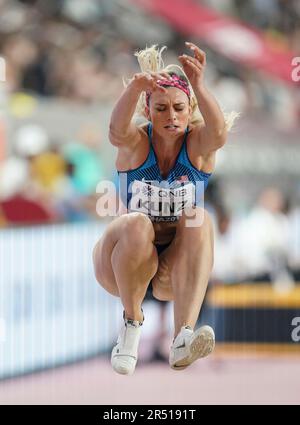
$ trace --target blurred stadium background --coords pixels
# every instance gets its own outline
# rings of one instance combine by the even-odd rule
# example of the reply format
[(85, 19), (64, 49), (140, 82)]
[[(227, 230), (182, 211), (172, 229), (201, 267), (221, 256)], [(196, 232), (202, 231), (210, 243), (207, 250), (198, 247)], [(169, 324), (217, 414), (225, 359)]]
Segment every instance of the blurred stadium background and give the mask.
[[(300, 182), (300, 95), (295, 58), (300, 57), (300, 3), (296, 0), (51, 0), (0, 0), (0, 345), (0, 404), (60, 404), (64, 403), (127, 404), (300, 403), (300, 398)], [(216, 328), (217, 346), (214, 355), (178, 375), (173, 373), (165, 359), (172, 336), (172, 305), (148, 300), (144, 303), (146, 320), (141, 345), (141, 355), (135, 375), (130, 378), (119, 377), (110, 369), (109, 354), (119, 330), (122, 310), (118, 300), (108, 295), (94, 280), (90, 252), (109, 220), (96, 215), (96, 185), (102, 179), (116, 180), (114, 161), (116, 152), (108, 142), (108, 124), (113, 105), (122, 90), (122, 77), (128, 78), (139, 70), (133, 52), (151, 44), (168, 45), (165, 63), (177, 63), (177, 55), (183, 52), (185, 39), (194, 42), (207, 52), (206, 83), (226, 111), (240, 111), (241, 115), (225, 147), (218, 153), (216, 169), (207, 190), (206, 206), (213, 216), (215, 231), (215, 265), (199, 322), (212, 324)], [(164, 324), (163, 332), (159, 332), (161, 320)]]

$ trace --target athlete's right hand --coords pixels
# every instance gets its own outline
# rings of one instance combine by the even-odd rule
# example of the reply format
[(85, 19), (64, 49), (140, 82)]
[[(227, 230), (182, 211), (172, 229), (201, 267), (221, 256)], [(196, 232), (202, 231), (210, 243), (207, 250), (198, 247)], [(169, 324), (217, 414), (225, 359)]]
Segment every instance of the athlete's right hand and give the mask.
[(144, 72), (142, 73), (138, 73), (134, 74), (132, 82), (137, 87), (142, 91), (149, 91), (154, 92), (152, 91), (158, 90), (162, 92), (166, 92), (165, 88), (160, 86), (158, 83), (159, 80), (166, 79), (171, 80), (171, 76), (168, 73), (164, 72)]

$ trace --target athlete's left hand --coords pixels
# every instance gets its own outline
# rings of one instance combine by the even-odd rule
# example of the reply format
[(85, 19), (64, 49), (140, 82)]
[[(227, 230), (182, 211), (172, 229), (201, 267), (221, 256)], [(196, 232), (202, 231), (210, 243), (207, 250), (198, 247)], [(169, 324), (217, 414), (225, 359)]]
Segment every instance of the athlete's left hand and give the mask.
[(187, 55), (180, 55), (178, 58), (182, 65), (185, 73), (191, 83), (192, 87), (198, 87), (203, 85), (205, 67), (206, 67), (206, 53), (194, 44), (190, 42), (185, 42), (188, 48), (190, 48), (194, 54), (194, 57)]

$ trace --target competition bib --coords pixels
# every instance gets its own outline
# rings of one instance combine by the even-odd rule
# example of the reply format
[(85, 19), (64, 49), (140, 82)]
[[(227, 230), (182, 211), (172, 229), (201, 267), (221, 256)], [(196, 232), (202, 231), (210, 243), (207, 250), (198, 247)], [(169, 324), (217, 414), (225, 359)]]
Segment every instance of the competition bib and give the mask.
[(161, 183), (157, 181), (140, 181), (136, 180), (132, 183), (131, 188), (132, 196), (129, 205), (130, 211), (137, 211), (148, 215), (152, 221), (158, 222), (163, 221), (177, 221), (185, 208), (195, 206), (195, 186), (190, 182), (175, 182), (170, 185), (165, 181)]

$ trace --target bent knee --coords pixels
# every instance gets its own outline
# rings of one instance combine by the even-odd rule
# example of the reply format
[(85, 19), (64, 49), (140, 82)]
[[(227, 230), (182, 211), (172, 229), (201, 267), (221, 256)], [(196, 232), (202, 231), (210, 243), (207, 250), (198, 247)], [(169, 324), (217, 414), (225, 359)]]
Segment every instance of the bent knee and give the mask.
[(149, 217), (146, 215), (142, 213), (136, 212), (132, 212), (123, 216), (124, 220), (124, 225), (126, 229), (131, 230), (137, 230), (147, 232), (152, 232), (154, 233), (153, 225)]
[(136, 245), (140, 246), (141, 243), (150, 242), (154, 241), (155, 235), (153, 225), (149, 217), (144, 214), (136, 212), (125, 214), (122, 227), (120, 234), (124, 237), (130, 242), (131, 246), (136, 246)]

